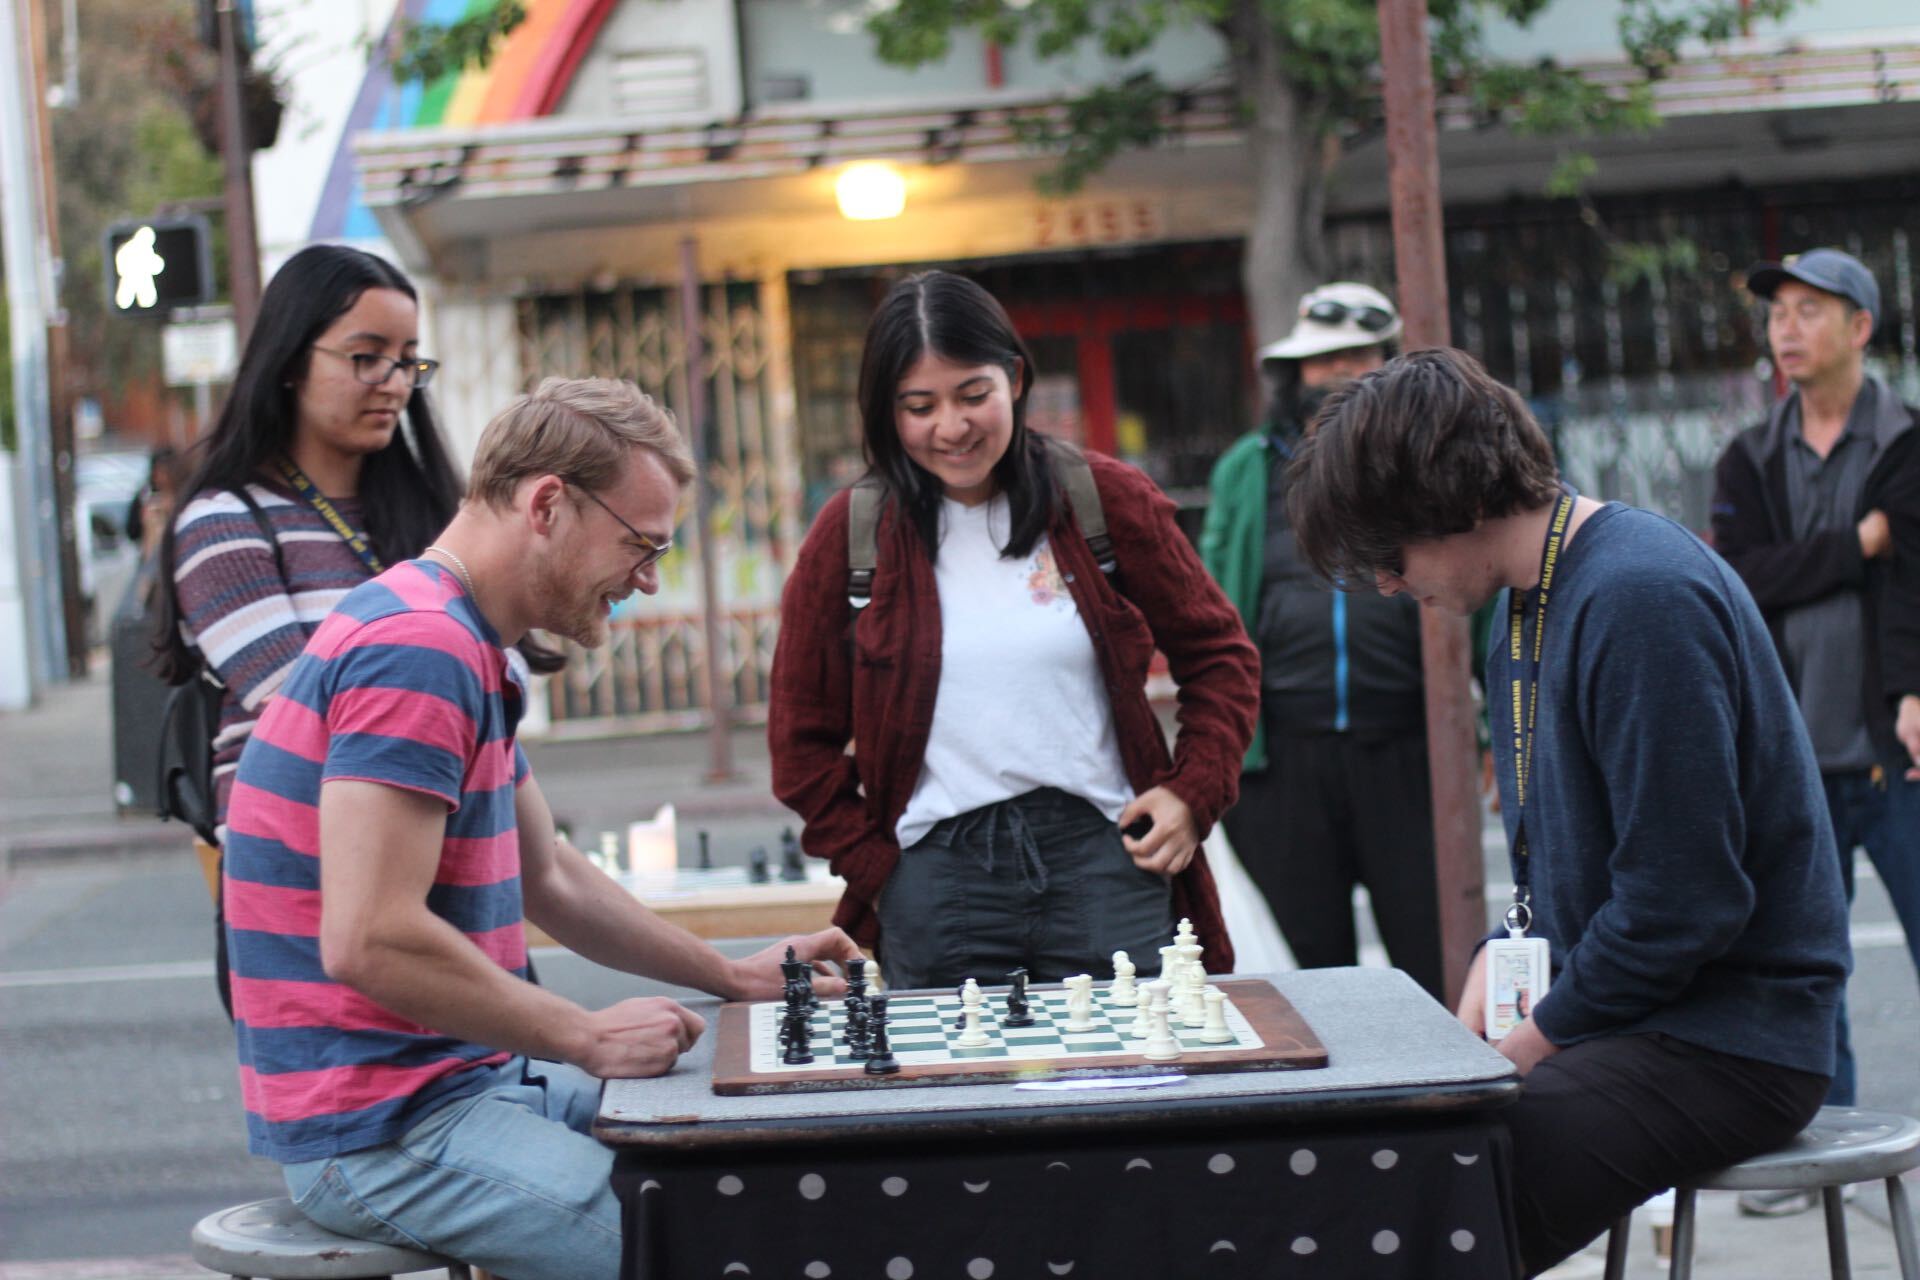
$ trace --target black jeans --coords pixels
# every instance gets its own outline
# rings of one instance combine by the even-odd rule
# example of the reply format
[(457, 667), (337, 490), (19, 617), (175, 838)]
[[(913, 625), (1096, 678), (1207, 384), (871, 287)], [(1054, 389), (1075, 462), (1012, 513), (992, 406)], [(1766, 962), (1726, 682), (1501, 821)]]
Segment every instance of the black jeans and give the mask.
[(1239, 801), (1222, 819), (1237, 856), (1265, 898), (1298, 964), (1304, 968), (1349, 966), (1358, 962), (1351, 894), (1356, 883), (1367, 886), (1375, 920), (1392, 963), (1444, 1003), (1427, 750), (1423, 729), (1381, 738), (1349, 734), (1287, 735), (1268, 722), (1268, 769), (1243, 776)]
[(1547, 1269), (1598, 1237), (1625, 1213), (1665, 1189), (1784, 1145), (1812, 1119), (1826, 1095), (1829, 1078), (1700, 1048), (1660, 1033), (1604, 1037), (1575, 1044), (1542, 1061), (1526, 1077), (1519, 1100), (1503, 1113), (1513, 1141), (1514, 1196), (1521, 1257), (1528, 1277)]
[(1050, 787), (944, 820), (904, 852), (879, 898), (880, 958), (887, 984), (894, 989), (955, 987), (971, 976), (984, 986), (1004, 982), (1007, 971), (1024, 966), (1034, 982), (1055, 982), (1079, 972), (1109, 978), (1113, 951), (1126, 950), (1142, 978), (1159, 974), (1158, 948), (1172, 943), (1171, 890), (1168, 880), (1138, 868), (1123, 847), (1117, 827), (1087, 801)]

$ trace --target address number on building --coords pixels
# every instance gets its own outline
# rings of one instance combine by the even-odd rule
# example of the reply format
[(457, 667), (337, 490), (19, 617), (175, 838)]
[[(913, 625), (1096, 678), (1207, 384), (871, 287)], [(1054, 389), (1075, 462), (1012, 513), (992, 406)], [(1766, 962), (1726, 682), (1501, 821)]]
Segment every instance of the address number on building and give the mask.
[(1034, 234), (1036, 246), (1043, 248), (1111, 244), (1163, 239), (1164, 220), (1157, 204), (1144, 200), (1117, 200), (1043, 204), (1035, 210)]

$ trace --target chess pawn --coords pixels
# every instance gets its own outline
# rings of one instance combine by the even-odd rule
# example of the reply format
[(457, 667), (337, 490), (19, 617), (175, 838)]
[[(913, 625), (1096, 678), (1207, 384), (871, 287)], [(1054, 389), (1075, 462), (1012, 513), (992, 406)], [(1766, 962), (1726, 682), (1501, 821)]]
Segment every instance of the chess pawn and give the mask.
[(1153, 979), (1138, 985), (1136, 993), (1136, 1007), (1134, 1019), (1130, 1028), (1126, 1033), (1133, 1039), (1144, 1040), (1149, 1038), (1152, 1033), (1153, 1021), (1150, 1010), (1155, 987), (1169, 987), (1164, 979)]
[(1169, 1022), (1168, 987), (1164, 980), (1157, 980), (1147, 985), (1150, 1001), (1144, 1019), (1149, 1025), (1149, 1033), (1141, 1054), (1150, 1061), (1165, 1061), (1178, 1058), (1182, 1050), (1171, 1032)]
[(1226, 993), (1210, 987), (1203, 993), (1206, 1008), (1204, 1027), (1200, 1038), (1205, 1044), (1233, 1043), (1236, 1038), (1225, 1018)]

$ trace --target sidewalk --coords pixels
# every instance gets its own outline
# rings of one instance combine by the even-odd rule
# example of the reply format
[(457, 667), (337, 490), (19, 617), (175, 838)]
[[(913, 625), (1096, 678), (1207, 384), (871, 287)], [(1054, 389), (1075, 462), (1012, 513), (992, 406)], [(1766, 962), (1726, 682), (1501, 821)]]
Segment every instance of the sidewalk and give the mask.
[[(527, 752), (558, 821), (585, 847), (606, 830), (624, 832), (628, 822), (651, 817), (661, 804), (675, 804), (682, 865), (696, 864), (699, 830), (708, 830), (715, 865), (744, 864), (751, 846), (766, 846), (777, 863), (780, 831), (800, 822), (772, 798), (764, 727), (750, 724), (730, 734), (735, 772), (726, 782), (707, 782), (708, 740), (705, 732), (525, 743)], [(87, 680), (48, 687), (32, 709), (0, 714), (0, 870), (74, 857), (176, 853), (189, 847), (192, 834), (179, 823), (163, 823), (147, 813), (120, 813), (113, 795), (113, 733), (108, 672), (102, 661)]]

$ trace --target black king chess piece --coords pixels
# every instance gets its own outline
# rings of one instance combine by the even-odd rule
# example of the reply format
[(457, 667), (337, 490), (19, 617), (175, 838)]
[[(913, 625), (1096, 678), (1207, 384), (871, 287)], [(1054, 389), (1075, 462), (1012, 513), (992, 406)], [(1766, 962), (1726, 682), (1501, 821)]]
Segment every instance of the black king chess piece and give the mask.
[(889, 998), (886, 994), (876, 994), (868, 998), (871, 1037), (870, 1054), (864, 1068), (866, 1073), (876, 1075), (894, 1074), (900, 1070), (900, 1065), (892, 1054), (887, 1028), (887, 1009)]
[(869, 1057), (870, 1043), (870, 1018), (868, 1010), (867, 984), (864, 974), (865, 958), (856, 957), (847, 962), (848, 992), (844, 1002), (846, 1035), (845, 1042), (848, 1057), (856, 1061), (864, 1061)]
[(778, 1038), (784, 1064), (803, 1065), (813, 1061), (814, 1056), (811, 1050), (811, 1024), (813, 1004), (809, 965), (797, 958), (794, 948), (789, 946), (781, 966), (784, 978), (785, 1005), (782, 1012)]
[(1034, 1025), (1035, 1020), (1030, 1011), (1030, 1004), (1027, 994), (1028, 971), (1022, 966), (1011, 971), (1007, 975), (1010, 985), (1006, 1000), (1006, 1013), (1001, 1019), (1001, 1025), (1009, 1027), (1026, 1027)]

